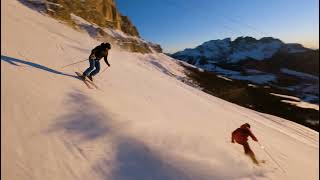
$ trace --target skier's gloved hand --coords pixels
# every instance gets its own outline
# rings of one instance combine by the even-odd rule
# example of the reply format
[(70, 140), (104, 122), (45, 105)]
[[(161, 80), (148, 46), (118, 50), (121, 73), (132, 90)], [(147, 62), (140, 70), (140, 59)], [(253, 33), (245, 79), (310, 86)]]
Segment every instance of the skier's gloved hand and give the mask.
[(110, 65), (106, 56), (104, 58), (105, 63), (109, 66), (107, 67), (110, 67)]

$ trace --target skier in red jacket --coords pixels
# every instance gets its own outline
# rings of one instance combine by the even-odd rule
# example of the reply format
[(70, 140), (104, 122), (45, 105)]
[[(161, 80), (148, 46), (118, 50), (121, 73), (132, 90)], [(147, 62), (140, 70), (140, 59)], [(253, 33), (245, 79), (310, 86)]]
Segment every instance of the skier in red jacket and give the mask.
[(259, 163), (256, 158), (254, 153), (251, 149), (247, 141), (248, 141), (248, 137), (250, 136), (254, 141), (258, 142), (257, 138), (254, 135), (251, 131), (250, 128), (250, 124), (246, 123), (242, 125), (234, 131), (232, 132), (232, 136), (231, 141), (232, 143), (236, 142), (244, 147), (244, 150), (245, 154), (249, 156), (255, 164), (259, 164)]

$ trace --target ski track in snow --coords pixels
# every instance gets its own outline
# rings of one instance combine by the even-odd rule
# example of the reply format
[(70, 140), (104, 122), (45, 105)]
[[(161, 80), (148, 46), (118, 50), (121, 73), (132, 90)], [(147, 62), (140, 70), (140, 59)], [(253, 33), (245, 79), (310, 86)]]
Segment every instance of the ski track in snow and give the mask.
[[(2, 17), (1, 84), (2, 152), (4, 156), (1, 161), (2, 179), (27, 180), (56, 180), (60, 179), (77, 180), (82, 179), (113, 180), (189, 180), (245, 180), (249, 179), (258, 180), (270, 179), (277, 180), (319, 179), (319, 133), (284, 119), (250, 110), (209, 95), (181, 82), (175, 78), (184, 77), (183, 68), (165, 54), (149, 54), (129, 53), (113, 47), (108, 57), (111, 65), (104, 73), (97, 76), (95, 81), (104, 92), (89, 89), (74, 75), (74, 71), (83, 70), (88, 66), (87, 62), (65, 68), (60, 68), (64, 65), (85, 59), (89, 54), (91, 49), (100, 43), (86, 34), (78, 32), (51, 18), (27, 7), (16, 0), (2, 2)], [(250, 140), (250, 145), (259, 159), (268, 161), (260, 167), (254, 166), (244, 154), (240, 145), (230, 143), (231, 132), (245, 122), (250, 123), (254, 133), (265, 148), (285, 171), (284, 173), (259, 145)], [(102, 71), (105, 66), (102, 61)]]

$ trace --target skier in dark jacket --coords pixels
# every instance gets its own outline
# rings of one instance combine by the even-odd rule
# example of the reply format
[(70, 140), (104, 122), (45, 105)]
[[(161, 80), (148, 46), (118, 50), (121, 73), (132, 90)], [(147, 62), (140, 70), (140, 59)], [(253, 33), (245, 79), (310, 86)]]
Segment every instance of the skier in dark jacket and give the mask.
[(248, 141), (248, 137), (250, 136), (254, 141), (258, 142), (258, 140), (251, 131), (250, 128), (250, 124), (246, 123), (242, 125), (234, 131), (232, 133), (231, 141), (232, 143), (237, 142), (237, 143), (242, 145), (244, 149), (245, 154), (249, 156), (255, 164), (259, 164), (258, 160), (256, 158), (254, 153), (251, 149), (247, 141)]
[(98, 73), (99, 73), (100, 69), (100, 59), (103, 58), (104, 58), (105, 63), (110, 67), (110, 65), (107, 59), (108, 53), (108, 52), (111, 48), (111, 45), (108, 43), (101, 43), (100, 45), (96, 47), (92, 50), (90, 55), (89, 58), (90, 67), (83, 72), (83, 78), (88, 77), (92, 82), (93, 78), (92, 77)]

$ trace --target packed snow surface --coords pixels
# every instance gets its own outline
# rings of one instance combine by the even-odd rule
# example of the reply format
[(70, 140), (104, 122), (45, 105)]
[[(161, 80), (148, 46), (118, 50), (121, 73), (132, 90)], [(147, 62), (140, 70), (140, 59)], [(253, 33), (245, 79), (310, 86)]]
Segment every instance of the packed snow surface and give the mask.
[[(176, 77), (184, 76), (182, 67), (163, 54), (143, 54), (125, 52), (115, 48), (111, 49), (109, 56), (111, 67), (94, 78), (101, 90), (88, 89), (83, 82), (75, 78), (75, 71), (82, 71), (88, 66), (87, 62), (63, 68), (63, 65), (86, 59), (92, 48), (101, 43), (93, 39), (87, 34), (76, 31), (60, 22), (31, 9), (14, 0), (1, 1), (1, 37), (1, 144), (1, 179), (8, 180), (141, 180), (231, 180), (263, 180), (267, 179), (282, 180), (319, 179), (319, 133), (310, 129), (284, 119), (250, 110), (206, 94), (177, 80)], [(250, 139), (249, 143), (259, 159), (267, 161), (260, 166), (255, 166), (244, 154), (241, 146), (230, 142), (231, 132), (245, 122), (250, 123), (254, 132), (264, 149)], [(102, 70), (107, 66), (102, 62)]]

